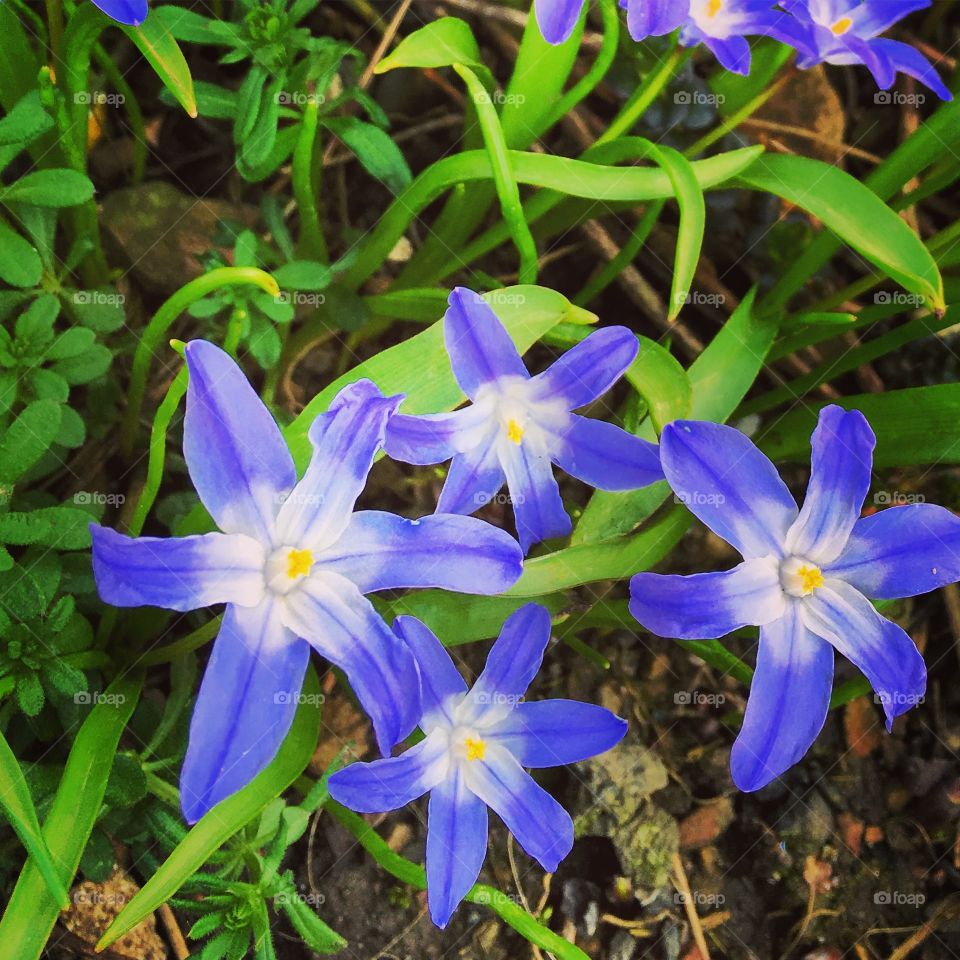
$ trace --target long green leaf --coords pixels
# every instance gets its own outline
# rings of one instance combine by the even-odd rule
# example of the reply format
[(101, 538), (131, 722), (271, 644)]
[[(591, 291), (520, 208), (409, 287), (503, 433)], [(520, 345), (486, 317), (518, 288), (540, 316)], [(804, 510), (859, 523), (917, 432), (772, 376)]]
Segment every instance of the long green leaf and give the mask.
[(255, 818), (268, 804), (288, 787), (305, 769), (315, 749), (320, 729), (320, 712), (314, 705), (320, 692), (319, 682), (312, 668), (308, 670), (303, 690), (305, 697), (296, 714), (290, 731), (273, 761), (247, 786), (221, 802), (196, 823), (151, 878), (123, 909), (104, 934), (97, 946), (97, 950), (103, 950), (132, 929), (173, 895), (227, 840)]
[[(43, 826), (43, 836), (63, 883), (68, 884), (73, 878), (99, 813), (118, 742), (139, 698), (142, 676), (127, 676), (113, 682), (82, 724), (72, 748), (50, 811)], [(60, 912), (60, 903), (51, 894), (41, 871), (31, 858), (24, 866), (0, 923), (0, 939), (5, 955), (20, 960), (35, 960), (40, 956)]]
[(30, 854), (50, 893), (62, 910), (70, 906), (66, 888), (58, 872), (42, 835), (31, 795), (18, 761), (4, 737), (0, 733), (0, 806), (14, 830)]
[[(847, 409), (859, 409), (870, 422), (877, 437), (874, 465), (882, 467), (935, 463), (960, 463), (960, 383), (951, 383), (845, 397), (834, 402)], [(822, 402), (806, 403), (777, 420), (760, 435), (760, 447), (773, 460), (808, 461), (810, 453), (809, 443), (820, 409), (826, 404)]]
[(140, 50), (165, 86), (192, 118), (197, 116), (196, 98), (190, 69), (176, 40), (163, 19), (149, 14), (147, 18), (139, 27), (124, 26), (123, 29)]
[(782, 197), (812, 213), (839, 237), (909, 291), (923, 296), (934, 310), (945, 310), (943, 281), (934, 258), (914, 231), (868, 187), (839, 168), (814, 159), (796, 156), (766, 154), (738, 177), (739, 182), (753, 188)]

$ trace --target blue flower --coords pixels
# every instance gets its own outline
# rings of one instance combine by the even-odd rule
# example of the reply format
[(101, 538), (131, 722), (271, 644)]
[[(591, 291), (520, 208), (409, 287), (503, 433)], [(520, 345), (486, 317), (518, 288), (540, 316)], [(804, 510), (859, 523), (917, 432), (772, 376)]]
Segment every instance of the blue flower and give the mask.
[(571, 35), (580, 17), (585, 0), (534, 0), (534, 11), (541, 34), (548, 43), (556, 45), (565, 42)]
[(749, 74), (752, 53), (746, 36), (757, 35), (767, 36), (794, 46), (806, 36), (792, 16), (774, 8), (770, 0), (620, 0), (621, 6), (626, 7), (628, 28), (633, 38), (638, 41), (652, 35), (656, 36), (668, 34), (680, 27), (680, 43), (686, 47), (703, 43), (726, 69), (741, 74)]
[(668, 483), (696, 516), (741, 553), (745, 561), (727, 572), (684, 576), (638, 574), (631, 580), (631, 613), (645, 628), (660, 636), (680, 638), (718, 638), (748, 624), (761, 627), (756, 667), (743, 724), (730, 756), (733, 780), (742, 791), (758, 790), (802, 758), (824, 725), (830, 700), (836, 649), (866, 675), (883, 706), (889, 730), (894, 719), (922, 699), (926, 684), (926, 667), (911, 638), (896, 624), (878, 614), (868, 598), (889, 599), (914, 596), (960, 579), (960, 519), (942, 507), (920, 503), (858, 517), (870, 484), (875, 435), (861, 413), (827, 405), (812, 436), (811, 476), (801, 511), (771, 463), (746, 436), (729, 426), (680, 420), (663, 429), (660, 453)]
[(429, 792), (426, 864), (429, 910), (435, 925), (443, 927), (478, 877), (487, 848), (488, 806), (501, 818), (526, 852), (552, 873), (573, 846), (573, 824), (569, 815), (523, 768), (542, 768), (578, 762), (614, 747), (626, 733), (627, 723), (606, 709), (590, 704), (560, 699), (522, 703), (524, 693), (538, 671), (550, 636), (550, 615), (544, 607), (530, 603), (509, 616), (480, 676), (469, 691), (442, 644), (418, 619), (400, 616), (394, 627), (415, 655), (420, 674), (423, 740), (398, 757), (354, 764), (330, 776), (329, 789), (333, 799), (359, 812), (383, 812), (401, 807)]
[(138, 26), (146, 19), (148, 12), (147, 0), (93, 0), (94, 4), (105, 14), (120, 23), (132, 26)]
[(509, 335), (491, 308), (480, 296), (462, 287), (452, 292), (444, 323), (445, 344), (457, 382), (473, 403), (454, 412), (420, 416), (396, 415), (387, 424), (386, 451), (395, 459), (414, 464), (432, 464), (453, 458), (437, 509), (442, 513), (470, 514), (489, 502), (506, 482), (515, 514), (520, 541), (525, 553), (535, 542), (567, 534), (571, 528), (552, 470), (552, 462), (587, 484), (606, 490), (633, 490), (663, 478), (656, 446), (608, 423), (579, 416), (570, 412), (597, 399), (619, 379), (638, 353), (637, 339), (627, 328), (613, 327), (596, 331), (537, 376), (530, 376)]
[(800, 0), (782, 0), (782, 6), (795, 16), (805, 31), (804, 40), (796, 45), (802, 53), (797, 65), (804, 68), (823, 62), (842, 65), (861, 64), (867, 66), (881, 89), (889, 89), (894, 82), (897, 72), (902, 72), (918, 80), (944, 100), (951, 100), (952, 96), (931, 64), (916, 50), (907, 44), (878, 36), (911, 12), (929, 7), (931, 0)]
[(352, 511), (383, 439), (386, 422), (402, 398), (384, 398), (369, 380), (347, 386), (310, 428), (313, 456), (300, 482), (279, 428), (234, 361), (215, 345), (198, 339), (186, 345), (190, 376), (184, 425), (184, 453), (194, 487), (222, 532), (176, 538), (130, 537), (93, 525), (93, 567), (101, 599), (121, 608), (148, 605), (183, 611), (226, 602), (226, 612), (197, 697), (181, 779), (181, 805), (190, 823), (251, 780), (273, 758), (293, 720), (311, 647), (343, 670), (372, 722), (383, 753), (412, 731), (418, 717), (416, 664), (363, 594), (398, 587), (432, 587), (491, 595), (507, 589), (520, 575), (523, 556), (511, 536), (471, 517), (435, 515), (412, 521), (383, 511)]

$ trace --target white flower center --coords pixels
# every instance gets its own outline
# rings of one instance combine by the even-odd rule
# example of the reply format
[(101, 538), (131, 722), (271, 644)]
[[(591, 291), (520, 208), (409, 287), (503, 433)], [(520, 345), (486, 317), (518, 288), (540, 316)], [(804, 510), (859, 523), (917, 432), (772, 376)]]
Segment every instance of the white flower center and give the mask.
[(799, 598), (810, 596), (824, 584), (824, 577), (820, 567), (803, 557), (794, 555), (786, 558), (780, 563), (779, 574), (782, 589), (790, 596)]
[(298, 548), (289, 544), (278, 548), (271, 553), (265, 565), (264, 575), (268, 590), (283, 596), (302, 584), (303, 580), (310, 574), (314, 563), (314, 555), (311, 550)]

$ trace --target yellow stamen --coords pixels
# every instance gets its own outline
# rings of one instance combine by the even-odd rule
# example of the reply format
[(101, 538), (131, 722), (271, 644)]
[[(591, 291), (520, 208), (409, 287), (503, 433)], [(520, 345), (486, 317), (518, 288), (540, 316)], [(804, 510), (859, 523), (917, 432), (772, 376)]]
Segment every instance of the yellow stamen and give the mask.
[(834, 35), (840, 36), (849, 31), (853, 23), (852, 19), (849, 17), (843, 17), (832, 25), (831, 29)]
[(802, 595), (806, 596), (812, 594), (814, 590), (820, 587), (824, 584), (824, 578), (820, 569), (815, 566), (809, 566), (803, 565), (797, 571), (797, 576), (800, 578), (801, 584)]
[(706, 7), (706, 16), (711, 18), (716, 16), (721, 11), (723, 4), (722, 0), (708, 0)]
[(467, 761), (483, 760), (485, 758), (486, 744), (482, 739), (466, 738), (465, 742)]
[(287, 568), (286, 573), (288, 578), (295, 579), (299, 577), (308, 575), (312, 567), (314, 560), (312, 552), (307, 549), (291, 549), (287, 555)]
[(516, 445), (520, 445), (524, 434), (524, 430), (517, 420), (512, 418), (507, 421), (506, 431), (508, 439)]

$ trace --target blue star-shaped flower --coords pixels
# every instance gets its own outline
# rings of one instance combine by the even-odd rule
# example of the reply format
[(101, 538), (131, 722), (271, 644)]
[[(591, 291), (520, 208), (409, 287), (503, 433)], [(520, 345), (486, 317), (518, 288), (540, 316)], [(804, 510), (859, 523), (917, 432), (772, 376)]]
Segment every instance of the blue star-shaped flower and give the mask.
[(803, 757), (824, 724), (830, 700), (836, 649), (867, 676), (884, 708), (889, 730), (895, 718), (923, 698), (926, 682), (925, 663), (909, 636), (896, 624), (878, 614), (869, 600), (911, 597), (960, 579), (960, 518), (941, 507), (924, 503), (897, 507), (860, 519), (860, 509), (870, 486), (874, 435), (862, 413), (827, 405), (812, 436), (811, 478), (801, 511), (772, 464), (745, 435), (726, 425), (680, 420), (665, 427), (660, 441), (664, 474), (675, 493), (698, 518), (741, 553), (745, 561), (727, 572), (679, 576), (642, 573), (632, 578), (630, 612), (646, 628), (657, 635), (683, 639), (720, 637), (748, 624), (761, 627), (756, 667), (743, 723), (731, 755), (732, 776), (739, 789), (750, 791), (763, 787)]
[(550, 636), (550, 615), (544, 607), (529, 603), (508, 618), (479, 678), (469, 690), (440, 641), (414, 617), (398, 617), (396, 629), (415, 656), (420, 673), (423, 714), (419, 724), (426, 738), (398, 757), (354, 764), (330, 776), (329, 789), (333, 799), (359, 812), (380, 812), (397, 809), (429, 792), (426, 862), (429, 912), (436, 926), (443, 927), (478, 877), (486, 853), (488, 826), (487, 806), (495, 810), (526, 852), (552, 873), (572, 847), (574, 830), (570, 816), (523, 768), (542, 768), (578, 762), (612, 748), (623, 738), (628, 724), (606, 709), (590, 704), (560, 699), (522, 703), (524, 693), (538, 671)]
[(842, 65), (861, 64), (869, 68), (881, 90), (893, 86), (897, 72), (902, 72), (920, 81), (943, 100), (951, 100), (952, 96), (932, 65), (913, 47), (908, 44), (880, 37), (882, 33), (912, 12), (930, 7), (930, 0), (812, 0), (782, 0), (782, 5), (795, 16), (805, 31), (804, 40), (796, 45), (802, 53), (797, 65), (804, 68), (823, 62)]
[(680, 28), (680, 43), (686, 47), (703, 43), (726, 69), (741, 74), (749, 74), (752, 52), (746, 37), (754, 35), (768, 36), (793, 46), (805, 36), (795, 19), (787, 13), (776, 9), (770, 0), (619, 0), (627, 10), (628, 29), (635, 40), (668, 34)]
[(105, 14), (120, 23), (132, 26), (138, 26), (146, 19), (148, 12), (147, 0), (93, 0), (94, 4)]
[(198, 339), (187, 344), (186, 359), (190, 374), (184, 425), (184, 453), (194, 487), (222, 532), (179, 538), (133, 538), (93, 525), (93, 567), (101, 599), (121, 608), (148, 605), (183, 611), (226, 602), (226, 612), (197, 697), (181, 779), (181, 805), (190, 823), (251, 780), (273, 758), (293, 720), (311, 647), (343, 670), (372, 722), (383, 753), (412, 731), (418, 717), (417, 678), (414, 662), (363, 594), (400, 587), (434, 587), (479, 594), (498, 594), (516, 582), (523, 568), (520, 548), (510, 535), (474, 518), (438, 514), (413, 521), (381, 511), (352, 511), (383, 439), (386, 423), (403, 397), (384, 398), (370, 380), (346, 386), (310, 427), (313, 457), (300, 482), (279, 428), (234, 361), (215, 345)]
[(619, 491), (637, 489), (663, 478), (656, 446), (608, 423), (579, 416), (571, 411), (597, 399), (621, 377), (638, 352), (637, 338), (626, 328), (612, 327), (594, 332), (538, 376), (531, 377), (504, 326), (481, 296), (461, 287), (452, 292), (444, 322), (445, 343), (455, 377), (472, 404), (453, 412), (418, 416), (398, 414), (387, 424), (386, 451), (395, 459), (414, 464), (431, 464), (453, 459), (437, 508), (440, 513), (470, 514), (489, 502), (507, 482), (523, 552), (539, 541), (567, 534), (571, 528), (552, 470), (552, 463), (595, 488)]

